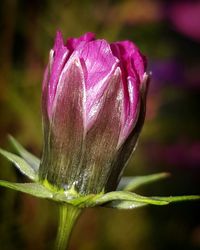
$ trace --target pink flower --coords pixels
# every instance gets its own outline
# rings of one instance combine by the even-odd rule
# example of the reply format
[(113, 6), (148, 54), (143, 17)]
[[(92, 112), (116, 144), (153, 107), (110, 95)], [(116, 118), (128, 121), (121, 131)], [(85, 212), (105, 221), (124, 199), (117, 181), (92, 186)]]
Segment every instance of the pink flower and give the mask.
[(115, 189), (118, 183), (120, 174), (135, 145), (144, 120), (146, 92), (147, 86), (146, 61), (144, 57), (133, 43), (129, 41), (117, 42), (110, 44), (105, 40), (95, 39), (94, 33), (87, 33), (79, 38), (70, 38), (64, 43), (61, 33), (57, 32), (54, 46), (50, 53), (49, 63), (46, 69), (43, 83), (42, 100), (42, 105), (44, 129), (44, 144), (43, 155), (40, 170), (40, 179), (46, 179), (52, 184), (59, 188), (62, 187), (67, 190), (73, 187), (80, 193), (97, 193), (107, 189)]
[(200, 2), (198, 1), (182, 1), (175, 3), (171, 4), (170, 8), (169, 9), (169, 17), (177, 30), (189, 37), (190, 37), (199, 42), (200, 40)]

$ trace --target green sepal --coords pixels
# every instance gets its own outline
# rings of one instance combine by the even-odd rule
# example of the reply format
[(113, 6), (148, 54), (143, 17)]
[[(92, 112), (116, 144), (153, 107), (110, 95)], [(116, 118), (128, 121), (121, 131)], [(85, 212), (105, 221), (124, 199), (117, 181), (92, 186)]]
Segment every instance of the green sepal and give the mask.
[(92, 194), (83, 196), (76, 192), (73, 186), (70, 190), (59, 190), (55, 187), (49, 184), (47, 180), (42, 183), (38, 183), (38, 174), (37, 174), (40, 161), (35, 156), (26, 151), (13, 137), (9, 137), (12, 143), (23, 158), (20, 157), (14, 154), (1, 149), (0, 148), (0, 153), (16, 165), (16, 166), (21, 172), (32, 180), (37, 183), (13, 183), (6, 181), (0, 181), (0, 185), (14, 190), (19, 191), (38, 197), (43, 198), (47, 198), (59, 202), (72, 205), (81, 208), (100, 206), (103, 206), (120, 209), (132, 209), (143, 206), (150, 205), (166, 205), (170, 203), (200, 199), (200, 196), (190, 195), (192, 196), (158, 197), (147, 197), (139, 195), (135, 193), (130, 192), (143, 185), (168, 177), (170, 175), (167, 173), (162, 173), (145, 176), (129, 177), (124, 177), (120, 183), (118, 187), (124, 190), (120, 191), (115, 191), (107, 193)]
[(20, 170), (20, 172), (29, 178), (34, 181), (36, 181), (38, 180), (38, 176), (37, 174), (31, 166), (22, 158), (14, 154), (9, 152), (2, 149), (0, 149), (0, 153), (9, 160), (13, 163), (14, 163), (16, 167)]
[(39, 168), (40, 163), (40, 159), (38, 158), (34, 155), (27, 151), (15, 138), (10, 135), (9, 136), (9, 140), (16, 150), (25, 161), (37, 172)]
[(164, 201), (168, 202), (169, 205), (169, 203), (180, 202), (187, 201), (198, 200), (200, 199), (200, 195), (185, 195), (181, 196), (177, 196), (161, 197), (157, 197), (155, 196), (151, 198), (159, 199), (160, 201)]
[(105, 194), (97, 198), (95, 197), (93, 201), (92, 199), (91, 205), (97, 206), (105, 204), (109, 202), (117, 201), (120, 202), (126, 201), (140, 203), (156, 205), (164, 205), (168, 204), (168, 202), (164, 200), (160, 200), (156, 198), (147, 197), (139, 195), (135, 193), (133, 193), (126, 191), (114, 191)]
[(74, 191), (73, 189), (68, 191), (60, 190), (53, 190), (48, 188), (42, 184), (38, 183), (13, 183), (6, 181), (0, 181), (0, 185), (8, 188), (35, 196), (41, 198), (45, 198), (50, 199), (56, 202), (68, 204), (81, 208), (101, 206), (120, 209), (132, 209), (148, 205), (168, 205), (169, 203), (185, 201), (194, 200), (200, 199), (200, 196), (194, 195), (185, 196), (155, 197), (147, 197), (126, 191), (115, 191), (103, 194), (104, 193), (97, 194), (93, 194), (82, 196)]
[(165, 173), (160, 173), (143, 176), (129, 177), (122, 177), (122, 178), (119, 184), (118, 189), (119, 190), (128, 191), (132, 191), (143, 185), (144, 185), (163, 179), (169, 177), (170, 175), (169, 173), (163, 172)]
[(12, 189), (18, 191), (28, 194), (32, 195), (33, 196), (41, 198), (45, 198), (52, 199), (53, 197), (53, 193), (49, 190), (47, 189), (42, 185), (38, 183), (14, 183), (6, 181), (4, 181), (0, 180), (0, 186), (1, 186)]
[[(133, 209), (139, 207), (140, 207), (151, 204), (156, 205), (167, 205), (171, 203), (181, 202), (186, 201), (199, 200), (200, 198), (200, 196), (196, 195), (190, 195), (186, 196), (179, 196), (161, 197), (147, 197), (145, 198), (149, 198), (144, 200), (144, 203), (141, 199), (141, 203), (138, 199), (134, 201), (129, 201), (127, 200), (123, 201), (121, 200), (109, 202), (106, 206), (107, 207), (121, 209)], [(156, 199), (156, 203), (153, 204), (152, 201), (155, 201)], [(163, 202), (165, 203), (162, 203)]]

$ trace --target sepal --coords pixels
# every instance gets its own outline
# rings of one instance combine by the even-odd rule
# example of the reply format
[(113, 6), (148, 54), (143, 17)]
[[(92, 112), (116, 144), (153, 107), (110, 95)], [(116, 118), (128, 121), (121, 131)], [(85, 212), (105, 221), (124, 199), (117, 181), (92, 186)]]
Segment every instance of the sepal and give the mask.
[(0, 186), (6, 187), (14, 190), (19, 191), (24, 193), (29, 194), (36, 197), (42, 198), (46, 198), (51, 199), (53, 197), (53, 193), (49, 190), (47, 189), (42, 185), (38, 183), (14, 183), (6, 181), (0, 180)]
[(2, 186), (31, 195), (36, 197), (48, 199), (61, 203), (76, 206), (74, 207), (83, 208), (102, 206), (111, 208), (124, 209), (132, 209), (148, 205), (157, 205), (161, 206), (170, 204), (170, 203), (200, 199), (200, 196), (196, 195), (183, 196), (155, 197), (149, 197), (138, 195), (138, 194), (126, 191), (115, 191), (107, 193), (94, 194), (86, 195), (82, 195), (78, 194), (75, 190), (63, 191), (65, 190), (56, 190), (51, 188), (51, 186), (47, 187), (46, 184), (38, 183), (13, 183), (6, 181), (0, 181), (0, 186)]
[(59, 202), (65, 203), (82, 208), (101, 206), (112, 208), (123, 209), (132, 209), (148, 205), (159, 205), (157, 206), (167, 205), (171, 203), (185, 201), (196, 200), (200, 199), (200, 196), (196, 195), (183, 196), (155, 197), (149, 197), (138, 195), (138, 194), (126, 191), (115, 191), (103, 194), (96, 194), (84, 195), (80, 195), (72, 190), (65, 192), (57, 192), (53, 194), (53, 200)]
[(9, 140), (21, 157), (37, 172), (39, 170), (40, 160), (39, 158), (38, 158), (34, 155), (27, 151), (13, 136), (9, 135)]
[(129, 191), (132, 191), (139, 187), (164, 178), (168, 177), (170, 175), (167, 173), (162, 173), (145, 176), (129, 177), (123, 177), (119, 185), (118, 189), (123, 189), (120, 191), (114, 191), (105, 193), (91, 194), (85, 195), (78, 193), (75, 186), (72, 186), (70, 190), (59, 189), (49, 183), (46, 179), (42, 182), (39, 182), (37, 171), (37, 169), (34, 169), (30, 163), (38, 164), (37, 158), (24, 149), (15, 139), (11, 137), (11, 140), (14, 145), (23, 158), (20, 157), (14, 154), (1, 149), (0, 148), (0, 153), (13, 163), (14, 163), (19, 170), (28, 177), (36, 183), (13, 183), (6, 181), (0, 180), (0, 186), (6, 187), (14, 190), (29, 194), (36, 197), (49, 199), (59, 203), (68, 204), (72, 205), (79, 208), (83, 208), (101, 206), (120, 209), (132, 209), (148, 205), (167, 205), (171, 203), (184, 201), (195, 200), (200, 199), (199, 195), (180, 196), (158, 197), (148, 197), (139, 195)]
[(104, 205), (107, 207), (121, 209), (132, 209), (148, 205), (167, 205), (171, 203), (174, 203), (186, 201), (199, 200), (200, 198), (200, 196), (198, 195), (179, 196), (160, 197), (152, 197), (138, 196), (139, 195), (133, 194), (137, 196), (133, 197), (132, 201), (128, 200), (124, 200), (120, 199), (115, 201), (115, 200), (112, 201), (107, 204)]
[(103, 205), (109, 202), (116, 202), (114, 201), (121, 202), (126, 201), (131, 202), (141, 203), (155, 205), (166, 205), (169, 203), (163, 199), (164, 200), (158, 200), (160, 199), (156, 197), (156, 198), (142, 196), (135, 193), (130, 192), (126, 191), (114, 191), (105, 194), (91, 202), (96, 206)]
[(164, 179), (170, 176), (170, 174), (165, 172), (161, 173), (160, 173), (143, 176), (127, 177), (122, 177), (122, 178), (118, 186), (117, 190), (130, 191), (132, 191), (140, 187), (141, 186), (152, 183), (159, 180)]
[(15, 165), (19, 170), (19, 171), (30, 179), (34, 181), (36, 181), (38, 180), (38, 176), (36, 171), (22, 158), (14, 154), (9, 152), (2, 149), (0, 149), (0, 154), (1, 154), (5, 157), (10, 161), (15, 164)]

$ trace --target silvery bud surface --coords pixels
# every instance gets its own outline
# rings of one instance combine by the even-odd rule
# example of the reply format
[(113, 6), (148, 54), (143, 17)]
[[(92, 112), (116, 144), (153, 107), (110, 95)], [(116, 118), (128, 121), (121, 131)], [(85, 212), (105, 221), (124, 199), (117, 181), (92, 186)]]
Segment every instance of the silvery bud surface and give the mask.
[(109, 44), (106, 40), (100, 39), (95, 39), (94, 33), (87, 33), (79, 38), (70, 38), (64, 43), (61, 33), (58, 30), (55, 40), (55, 44), (49, 55), (49, 62), (45, 71), (42, 89), (42, 104), (44, 141), (42, 158), (39, 171), (40, 181), (46, 180), (52, 185), (58, 188), (67, 190), (74, 189), (81, 194), (85, 194), (105, 192), (116, 189), (125, 165), (134, 149), (144, 121), (145, 111), (145, 106), (148, 78), (146, 71), (146, 60), (134, 43), (127, 41), (116, 42)]

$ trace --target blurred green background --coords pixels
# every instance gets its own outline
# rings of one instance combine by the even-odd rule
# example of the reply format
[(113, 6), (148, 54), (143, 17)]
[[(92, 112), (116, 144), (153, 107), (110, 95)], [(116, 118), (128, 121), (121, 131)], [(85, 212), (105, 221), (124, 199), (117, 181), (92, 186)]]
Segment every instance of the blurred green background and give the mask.
[[(163, 171), (169, 171), (172, 175), (170, 179), (138, 189), (139, 194), (152, 195), (167, 195), (200, 194), (200, 96), (200, 1), (129, 0), (81, 0), (63, 0), (59, 1), (51, 0), (1, 0), (0, 9), (0, 25), (1, 29), (0, 44), (0, 147), (13, 151), (7, 140), (7, 134), (12, 134), (30, 151), (40, 156), (42, 145), (40, 100), (41, 96), (41, 85), (44, 69), (48, 59), (48, 53), (53, 44), (56, 29), (60, 29), (65, 37), (72, 36), (78, 36), (87, 31), (95, 32), (98, 38), (104, 38), (110, 41), (129, 39), (134, 41), (148, 58), (149, 64), (148, 70), (152, 72), (152, 79), (148, 98), (146, 122), (136, 151), (125, 172), (126, 175), (143, 175)], [(189, 202), (162, 207), (156, 207), (152, 206), (131, 211), (118, 211), (104, 208), (88, 209), (83, 215), (75, 228), (70, 246), (71, 250), (123, 250), (167, 250), (171, 249), (190, 250), (200, 249), (200, 202)], [(51, 202), (38, 199), (0, 187), (0, 250), (35, 250), (52, 249), (55, 237), (57, 222), (57, 206)], [(22, 182), (27, 180), (13, 168), (5, 159), (1, 156), (0, 179)]]

